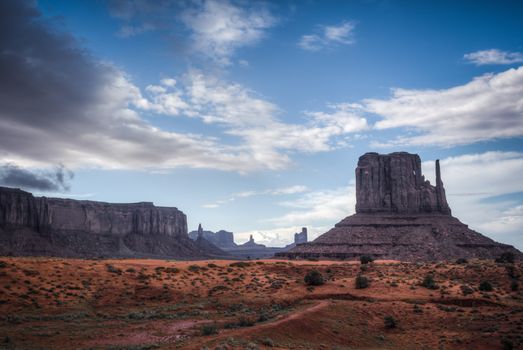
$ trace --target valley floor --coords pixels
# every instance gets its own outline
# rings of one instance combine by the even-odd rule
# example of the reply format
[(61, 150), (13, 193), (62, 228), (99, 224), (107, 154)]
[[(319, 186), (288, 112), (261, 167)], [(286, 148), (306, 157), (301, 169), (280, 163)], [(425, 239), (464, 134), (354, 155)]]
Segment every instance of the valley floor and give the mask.
[[(0, 348), (11, 349), (298, 349), (519, 349), (523, 344), (523, 287), (519, 281), (523, 271), (523, 264), (497, 264), (492, 261), (471, 261), (463, 264), (449, 263), (403, 263), (391, 261), (380, 261), (365, 265), (358, 262), (261, 260), (257, 261), (209, 261), (187, 262), (156, 260), (88, 260), (48, 258), (18, 258), (0, 257)], [(318, 286), (306, 286), (304, 276), (313, 268), (324, 276), (325, 284)], [(367, 288), (356, 290), (355, 279), (361, 273), (371, 282)], [(421, 283), (428, 274), (433, 275), (438, 289), (424, 288)], [(479, 290), (481, 282), (488, 282), (493, 290)], [(390, 315), (388, 328), (384, 320)], [(395, 328), (390, 325), (391, 317), (395, 322)]]

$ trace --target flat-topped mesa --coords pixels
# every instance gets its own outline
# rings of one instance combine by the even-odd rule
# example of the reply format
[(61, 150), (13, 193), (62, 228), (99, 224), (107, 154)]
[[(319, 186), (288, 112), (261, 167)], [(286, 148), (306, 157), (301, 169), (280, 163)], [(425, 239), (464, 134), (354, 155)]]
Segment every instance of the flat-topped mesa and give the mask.
[(446, 200), (445, 192), (441, 178), (439, 160), (436, 161), (436, 186), (431, 185), (424, 177), (421, 170), (421, 161), (418, 155), (405, 152), (397, 152), (389, 154), (380, 154), (372, 152), (365, 154), (359, 158), (358, 165), (355, 171), (356, 179), (356, 213), (363, 213), (423, 214), (428, 213), (451, 215), (451, 211)]
[(0, 187), (0, 227), (14, 228), (24, 226), (34, 229), (38, 232), (74, 232), (79, 231), (92, 234), (123, 236), (130, 234), (179, 236), (187, 236), (186, 215), (175, 207), (159, 207), (150, 202), (126, 203), (112, 203), (58, 198), (34, 197), (31, 193), (16, 189)]
[(111, 203), (57, 198), (35, 197), (30, 193), (19, 189), (0, 187), (0, 255), (31, 256), (46, 255), (68, 257), (141, 257), (168, 258), (197, 258), (221, 256), (225, 253), (214, 247), (203, 246), (189, 239), (187, 232), (187, 223), (186, 214), (174, 207), (159, 207), (150, 202), (126, 203)]

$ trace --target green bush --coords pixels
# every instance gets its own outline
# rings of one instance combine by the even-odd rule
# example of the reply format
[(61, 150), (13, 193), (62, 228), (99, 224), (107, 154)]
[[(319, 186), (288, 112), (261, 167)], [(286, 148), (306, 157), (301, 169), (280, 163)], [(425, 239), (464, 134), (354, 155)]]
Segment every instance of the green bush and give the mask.
[(364, 255), (360, 257), (360, 263), (363, 264), (367, 264), (372, 262), (375, 260), (371, 257), (366, 255)]
[(322, 285), (324, 284), (324, 280), (322, 275), (319, 271), (315, 270), (311, 270), (305, 275), (304, 280), (305, 284), (311, 286), (317, 286)]
[(237, 261), (239, 262), (235, 262), (228, 265), (231, 267), (238, 267), (242, 268), (247, 267), (251, 265), (251, 263), (243, 261)]
[(422, 286), (428, 289), (438, 289), (438, 287), (436, 283), (432, 274), (427, 274), (421, 284), (421, 286)]
[(200, 271), (200, 266), (196, 265), (190, 265), (189, 267), (188, 265), (188, 270), (192, 272), (196, 272)]
[(479, 286), (479, 290), (488, 292), (493, 290), (493, 288), (490, 282), (488, 281), (482, 281)]
[(358, 275), (355, 280), (355, 288), (357, 289), (361, 289), (368, 288), (370, 284), (368, 278), (362, 275)]
[(263, 346), (273, 347), (274, 345), (274, 343), (272, 339), (270, 338), (264, 338), (261, 342)]
[(218, 329), (216, 325), (214, 324), (206, 324), (202, 326), (200, 330), (202, 335), (205, 336), (213, 335), (218, 333)]
[(113, 266), (114, 265), (107, 264), (106, 267), (107, 271), (111, 273), (120, 274), (118, 275), (122, 274), (122, 270)]
[(387, 316), (385, 317), (384, 318), (384, 324), (385, 328), (389, 329), (396, 328), (397, 324), (397, 320), (392, 316)]
[(474, 291), (473, 289), (466, 285), (461, 285), (460, 289), (461, 289), (462, 294), (465, 296), (473, 293)]
[(174, 267), (168, 267), (163, 270), (167, 273), (178, 273), (180, 270), (178, 268)]

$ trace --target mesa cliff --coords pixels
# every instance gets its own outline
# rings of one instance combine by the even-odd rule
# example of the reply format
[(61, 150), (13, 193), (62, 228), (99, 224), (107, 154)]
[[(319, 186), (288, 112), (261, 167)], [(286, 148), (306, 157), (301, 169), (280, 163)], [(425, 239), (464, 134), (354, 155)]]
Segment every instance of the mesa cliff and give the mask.
[(175, 207), (158, 207), (149, 202), (122, 204), (56, 198), (34, 197), (31, 193), (16, 189), (0, 187), (0, 255), (46, 255), (70, 257), (171, 257), (188, 258), (207, 257), (209, 253), (188, 238), (186, 215)]
[(521, 258), (521, 253), (512, 246), (499, 243), (471, 229), (451, 215), (451, 210), (447, 202), (441, 174), (440, 163), (436, 161), (436, 183), (434, 187), (425, 179), (421, 170), (421, 160), (418, 155), (404, 152), (397, 152), (389, 154), (367, 153), (360, 157), (355, 171), (356, 181), (356, 214), (347, 217), (338, 223), (330, 230), (309, 243), (299, 244), (288, 252), (275, 254), (279, 256), (293, 258), (326, 258), (357, 259), (364, 254), (375, 258), (408, 261), (447, 260), (461, 258), (474, 258), (487, 259), (494, 258), (505, 252), (512, 252)]

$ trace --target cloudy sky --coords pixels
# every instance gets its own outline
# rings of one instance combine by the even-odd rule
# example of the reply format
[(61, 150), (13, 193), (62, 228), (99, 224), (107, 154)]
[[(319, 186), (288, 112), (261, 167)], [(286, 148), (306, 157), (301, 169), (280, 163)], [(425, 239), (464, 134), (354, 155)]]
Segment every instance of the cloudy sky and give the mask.
[(286, 245), (303, 225), (308, 227), (313, 238), (354, 211), (354, 170), (359, 156), (366, 152), (410, 151), (421, 155), (427, 178), (433, 179), (434, 159), (442, 159), (442, 174), (452, 212), (471, 227), (499, 241), (523, 247), (523, 3), (517, 1), (425, 2), (385, 1), (284, 1), (264, 2), (222, 0), (30, 1), (0, 1), (0, 184), (23, 188), (39, 195), (118, 202), (153, 201), (156, 205), (175, 206), (186, 212), (191, 230), (201, 222), (206, 230), (232, 230), (241, 244), (251, 232), (257, 241), (270, 245)]

